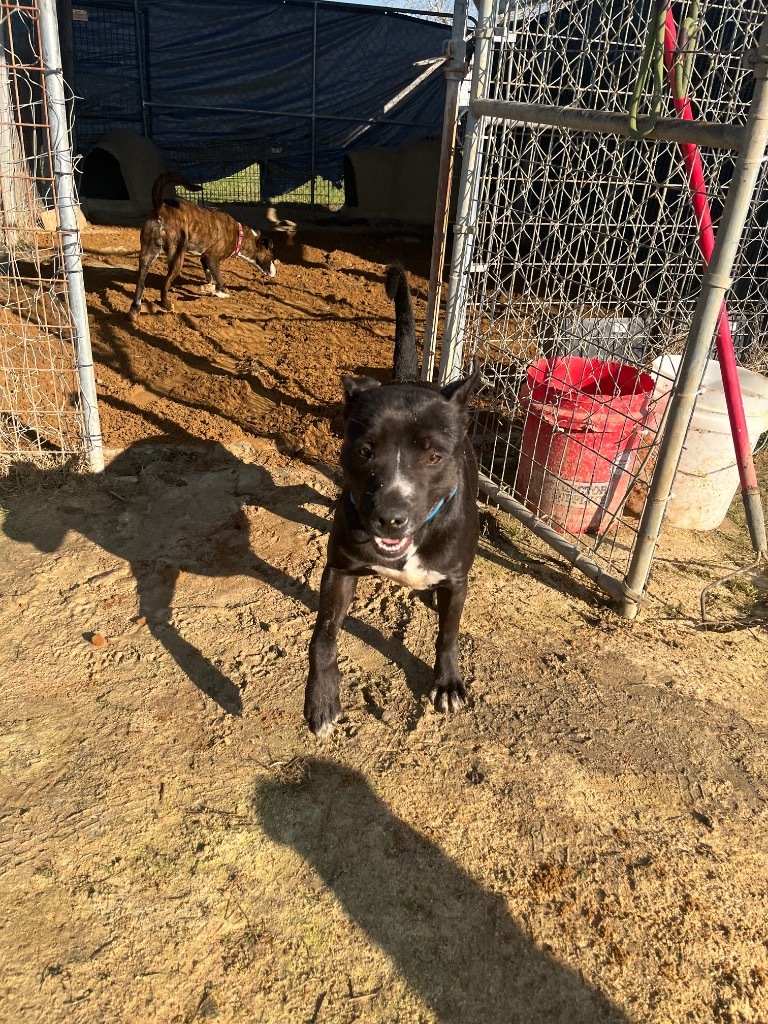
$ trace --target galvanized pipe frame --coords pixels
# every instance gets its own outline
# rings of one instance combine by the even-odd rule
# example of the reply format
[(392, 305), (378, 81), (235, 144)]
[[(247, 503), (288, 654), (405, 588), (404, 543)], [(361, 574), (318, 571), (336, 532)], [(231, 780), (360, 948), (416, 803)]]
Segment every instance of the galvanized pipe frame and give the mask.
[[(623, 617), (635, 618), (641, 604), (680, 457), (724, 299), (762, 161), (768, 144), (768, 18), (762, 28), (759, 44), (751, 56), (755, 64), (756, 88), (745, 125), (660, 119), (647, 139), (691, 144), (735, 151), (739, 153), (717, 234), (714, 253), (702, 285), (667, 416), (667, 422), (626, 577), (623, 581), (602, 569), (595, 560), (550, 527), (491, 480), (480, 474), (480, 490), (530, 529), (586, 575), (619, 604)], [(477, 49), (467, 125), (467, 142), (461, 176), (439, 381), (443, 385), (459, 375), (462, 369), (466, 304), (467, 274), (474, 241), (484, 122), (491, 118), (577, 130), (630, 136), (626, 114), (485, 99), (488, 75), (488, 21), (492, 4), (488, 1), (480, 5)]]
[(77, 205), (68, 122), (68, 115), (59, 43), (57, 14), (55, 0), (38, 0), (40, 15), (40, 36), (51, 144), (56, 210), (59, 221), (57, 230), (60, 234), (70, 311), (75, 342), (84, 436), (90, 469), (94, 472), (103, 472), (104, 458), (82, 266), (82, 253), (76, 209)]
[[(754, 60), (755, 89), (743, 131), (743, 145), (739, 152), (716, 235), (713, 253), (703, 278), (681, 363), (676, 386), (671, 398), (667, 425), (662, 440), (639, 527), (638, 536), (626, 578), (628, 590), (641, 593), (645, 588), (687, 432), (726, 294), (732, 283), (731, 274), (768, 144), (768, 17), (762, 27)], [(628, 597), (622, 604), (622, 615), (634, 619), (638, 610), (637, 603)]]
[[(627, 114), (601, 111), (574, 107), (551, 107), (544, 104), (524, 103), (479, 98), (471, 102), (471, 110), (477, 118), (486, 117), (537, 125), (564, 128), (576, 131), (593, 132), (631, 137)], [(674, 118), (660, 118), (653, 129), (644, 138), (653, 141), (665, 141), (680, 144), (686, 143), (718, 149), (739, 150), (743, 142), (743, 127), (739, 125), (685, 120)]]
[(421, 376), (423, 380), (432, 381), (435, 361), (442, 278), (447, 238), (451, 185), (458, 117), (458, 104), (461, 85), (467, 75), (465, 37), (468, 8), (468, 0), (455, 0), (450, 48), (444, 71), (446, 82), (446, 94), (439, 167), (427, 307), (422, 357)]
[[(538, 537), (545, 542), (575, 567), (581, 571), (614, 600), (620, 603), (628, 599), (629, 595), (625, 585), (622, 581), (602, 568), (585, 552), (567, 540), (565, 536), (546, 524), (538, 517), (481, 472), (479, 476), (479, 488), (488, 498), (505, 511), (512, 515)], [(638, 601), (642, 600), (641, 595), (632, 595)]]
[[(462, 372), (463, 338), (467, 304), (463, 300), (467, 285), (467, 277), (474, 241), (480, 181), (479, 169), (482, 161), (485, 126), (485, 119), (474, 114), (470, 105), (466, 125), (464, 150), (459, 188), (457, 212), (454, 228), (454, 241), (446, 305), (445, 328), (438, 378), (440, 385), (448, 383)], [(472, 101), (483, 97), (488, 90), (491, 68), (491, 49), (493, 38), (497, 0), (479, 0), (475, 50), (470, 95)]]

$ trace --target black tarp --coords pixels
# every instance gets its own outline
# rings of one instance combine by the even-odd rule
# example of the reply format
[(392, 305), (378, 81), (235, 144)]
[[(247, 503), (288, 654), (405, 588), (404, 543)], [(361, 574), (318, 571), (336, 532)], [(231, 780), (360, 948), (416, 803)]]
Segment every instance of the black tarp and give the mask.
[(440, 60), (451, 26), (375, 8), (354, 7), (331, 2), (292, 0), (144, 0), (138, 3), (76, 1), (73, 31), (78, 150), (85, 152), (105, 132), (119, 127), (150, 134), (170, 165), (199, 180), (220, 179), (258, 161), (262, 168), (262, 189), (269, 194), (271, 179), (282, 190), (307, 182), (311, 172), (313, 87), (315, 118), (314, 172), (331, 180), (341, 180), (343, 152), (358, 147), (399, 144), (411, 138), (440, 136), (445, 88)]

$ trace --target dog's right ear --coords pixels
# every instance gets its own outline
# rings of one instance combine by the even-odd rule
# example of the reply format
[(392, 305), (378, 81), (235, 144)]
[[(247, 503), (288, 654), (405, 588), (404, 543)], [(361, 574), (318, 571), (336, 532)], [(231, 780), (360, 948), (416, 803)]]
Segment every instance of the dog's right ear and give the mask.
[(381, 386), (379, 381), (367, 376), (355, 377), (348, 375), (343, 375), (341, 379), (347, 403), (353, 399), (358, 394)]
[(449, 384), (442, 389), (443, 396), (454, 404), (466, 406), (481, 381), (481, 363), (476, 356), (473, 361), (473, 367), (472, 372), (467, 378), (461, 378)]

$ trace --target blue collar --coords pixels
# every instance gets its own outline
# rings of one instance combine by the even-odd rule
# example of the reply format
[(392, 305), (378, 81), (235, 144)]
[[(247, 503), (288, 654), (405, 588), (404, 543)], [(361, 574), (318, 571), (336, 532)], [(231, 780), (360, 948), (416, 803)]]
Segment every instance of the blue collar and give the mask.
[(446, 501), (447, 501), (453, 498), (457, 492), (458, 488), (458, 483), (446, 498), (440, 499), (425, 520), (425, 524), (434, 518), (438, 513)]
[[(452, 499), (456, 494), (458, 490), (458, 483), (445, 498), (440, 499), (428, 515), (422, 525), (425, 525), (435, 517), (446, 502)], [(352, 493), (350, 490), (349, 495), (350, 502), (354, 508), (356, 507), (356, 503)]]

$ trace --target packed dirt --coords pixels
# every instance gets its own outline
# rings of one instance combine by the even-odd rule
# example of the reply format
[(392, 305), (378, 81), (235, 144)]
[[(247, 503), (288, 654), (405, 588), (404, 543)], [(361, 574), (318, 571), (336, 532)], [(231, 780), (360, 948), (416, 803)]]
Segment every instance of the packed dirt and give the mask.
[(698, 617), (699, 589), (752, 558), (740, 508), (710, 535), (669, 531), (662, 539), (652, 581), (653, 604), (633, 624), (618, 617), (598, 592), (519, 526), (488, 508), (462, 626), (461, 661), (471, 694), (467, 710), (449, 718), (428, 707), (436, 616), (418, 595), (376, 578), (362, 581), (340, 644), (345, 715), (332, 739), (319, 745), (301, 721), (307, 654), (336, 483), (341, 372), (384, 374), (391, 356), (392, 312), (380, 283), (382, 266), (397, 255), (413, 275), (419, 317), (424, 311), (427, 241), (319, 232), (283, 253), (276, 282), (255, 281), (244, 267), (224, 265), (229, 301), (197, 296), (200, 269), (190, 270), (171, 314), (149, 309), (133, 328), (126, 317), (135, 275), (137, 231), (93, 228), (86, 235), (88, 289), (104, 431), (112, 462), (104, 478), (16, 467), (0, 490), (0, 669), (3, 726), (0, 855), (0, 1021), (189, 1023), (207, 1020), (302, 1024), (598, 1024), (759, 1024), (768, 1020), (768, 671), (765, 570), (722, 585), (711, 603), (724, 626), (704, 631)]
[(430, 240), (416, 236), (373, 237), (354, 231), (303, 234), (294, 244), (277, 235), (277, 277), (270, 281), (236, 259), (222, 265), (228, 300), (198, 294), (204, 279), (199, 262), (189, 259), (172, 295), (176, 312), (164, 313), (159, 306), (159, 275), (149, 275), (143, 314), (132, 324), (127, 313), (135, 287), (139, 232), (98, 226), (85, 235), (86, 276), (105, 445), (119, 449), (138, 440), (161, 437), (169, 441), (210, 440), (231, 443), (250, 437), (273, 439), (282, 451), (300, 458), (334, 464), (339, 442), (342, 373), (369, 373), (384, 379), (392, 358), (392, 308), (381, 283), (386, 264), (399, 258), (412, 275), (416, 316), (424, 316)]

